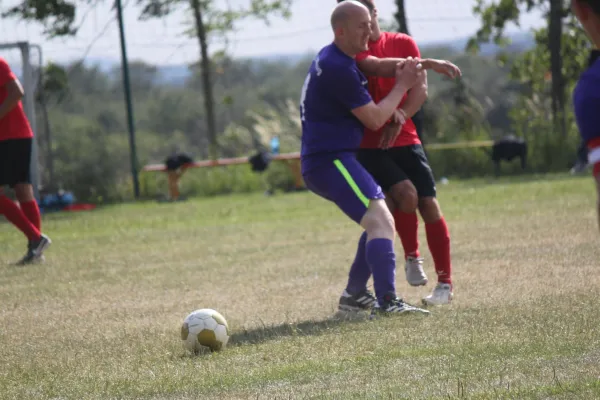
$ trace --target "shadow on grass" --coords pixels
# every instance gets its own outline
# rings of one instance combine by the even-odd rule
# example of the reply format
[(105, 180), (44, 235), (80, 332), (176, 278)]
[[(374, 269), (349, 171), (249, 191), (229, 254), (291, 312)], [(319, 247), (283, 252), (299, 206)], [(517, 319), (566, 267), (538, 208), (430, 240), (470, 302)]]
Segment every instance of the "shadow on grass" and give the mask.
[(343, 324), (354, 324), (368, 321), (368, 313), (347, 314), (337, 313), (323, 320), (304, 321), (296, 323), (286, 323), (275, 325), (265, 325), (250, 330), (246, 330), (233, 334), (230, 338), (228, 346), (240, 346), (246, 344), (258, 344), (284, 337), (295, 337), (321, 335), (327, 333)]

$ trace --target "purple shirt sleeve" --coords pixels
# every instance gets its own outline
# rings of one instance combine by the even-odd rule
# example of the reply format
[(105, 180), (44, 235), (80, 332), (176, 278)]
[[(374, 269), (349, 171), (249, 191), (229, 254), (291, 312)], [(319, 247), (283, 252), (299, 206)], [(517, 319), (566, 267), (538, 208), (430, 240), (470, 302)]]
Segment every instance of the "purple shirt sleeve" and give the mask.
[(581, 117), (581, 130), (584, 137), (589, 140), (600, 137), (600, 95), (589, 95), (580, 107)]
[(329, 68), (323, 72), (323, 77), (327, 83), (327, 88), (330, 94), (346, 108), (352, 110), (370, 103), (372, 99), (367, 89), (366, 84), (367, 79), (361, 75), (357, 68), (347, 67), (339, 67), (337, 68)]

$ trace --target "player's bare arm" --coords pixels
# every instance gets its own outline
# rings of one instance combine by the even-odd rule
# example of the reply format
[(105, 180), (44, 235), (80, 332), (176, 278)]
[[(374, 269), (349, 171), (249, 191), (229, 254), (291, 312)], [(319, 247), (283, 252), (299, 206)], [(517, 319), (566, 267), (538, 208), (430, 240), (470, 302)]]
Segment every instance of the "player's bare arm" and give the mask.
[(19, 102), (22, 98), (24, 94), (24, 91), (19, 81), (15, 79), (7, 82), (5, 86), (7, 93), (5, 101), (0, 104), (0, 119), (7, 115), (13, 108), (17, 106)]
[(449, 61), (445, 60), (431, 59), (422, 59), (421, 62), (423, 64), (423, 68), (427, 70), (430, 69), (439, 74), (444, 75), (452, 79), (459, 78), (462, 74), (460, 68)]
[(403, 114), (398, 110), (396, 110), (393, 116), (391, 121), (384, 126), (381, 131), (380, 147), (383, 149), (389, 149), (395, 141), (397, 137), (401, 132), (401, 129), (404, 124), (406, 120)]
[(428, 96), (428, 91), (427, 72), (423, 70), (423, 73), (413, 88), (411, 88), (404, 103), (401, 108), (400, 111), (403, 115), (405, 119), (412, 118), (417, 111), (422, 107)]
[(365, 58), (359, 61), (357, 61), (357, 65), (362, 72), (368, 76), (391, 77), (390, 78), (395, 76), (396, 67), (398, 63), (403, 63), (407, 60), (404, 58), (378, 58), (370, 55)]
[[(369, 56), (360, 61), (357, 61), (357, 65), (364, 74), (369, 76), (390, 77), (394, 77), (396, 65), (408, 61), (404, 58), (378, 58), (373, 56)], [(420, 61), (424, 69), (426, 70), (430, 69), (437, 73), (444, 75), (450, 78), (454, 79), (462, 75), (461, 71), (457, 66), (446, 60), (428, 59), (421, 59)]]
[(397, 110), (391, 121), (385, 125), (381, 132), (380, 147), (387, 150), (394, 142), (401, 131), (402, 127), (408, 118), (410, 118), (420, 109), (427, 98), (427, 74), (424, 70), (422, 74), (414, 86), (409, 91), (405, 102), (401, 108)]
[(419, 79), (422, 73), (422, 67), (417, 60), (409, 60), (404, 63), (397, 63), (395, 75), (396, 79), (396, 84), (390, 93), (383, 100), (376, 104), (372, 101), (366, 105), (353, 109), (352, 113), (360, 120), (363, 125), (372, 130), (377, 130), (383, 126), (395, 113), (398, 105), (407, 91), (414, 86)]

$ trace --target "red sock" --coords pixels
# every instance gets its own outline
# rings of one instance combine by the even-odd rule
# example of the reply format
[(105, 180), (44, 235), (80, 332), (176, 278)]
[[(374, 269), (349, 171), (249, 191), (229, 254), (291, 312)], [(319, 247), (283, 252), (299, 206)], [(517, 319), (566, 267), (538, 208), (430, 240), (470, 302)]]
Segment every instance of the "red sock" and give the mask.
[(399, 210), (394, 211), (395, 226), (401, 241), (405, 254), (405, 258), (409, 256), (414, 257), (419, 257), (418, 226), (418, 218), (416, 212), (412, 213), (405, 213)]
[(37, 228), (37, 230), (41, 232), (41, 220), (40, 211), (37, 203), (34, 199), (33, 201), (25, 202), (21, 203), (21, 209), (30, 222)]
[(21, 209), (12, 201), (7, 197), (3, 195), (0, 195), (0, 214), (3, 214), (9, 222), (10, 222), (26, 235), (29, 240), (38, 240), (41, 235), (40, 231), (32, 224)]
[(438, 282), (451, 284), (451, 273), (450, 238), (449, 231), (445, 219), (442, 217), (439, 221), (425, 225), (428, 244), (435, 266), (436, 272), (438, 276)]

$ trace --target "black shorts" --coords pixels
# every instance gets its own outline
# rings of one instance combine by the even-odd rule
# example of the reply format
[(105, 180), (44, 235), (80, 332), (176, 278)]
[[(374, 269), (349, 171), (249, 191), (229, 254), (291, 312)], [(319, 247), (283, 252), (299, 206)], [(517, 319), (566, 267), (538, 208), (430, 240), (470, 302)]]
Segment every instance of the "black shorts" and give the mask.
[(10, 139), (8, 140), (0, 140), (0, 187), (7, 185), (13, 187), (17, 184), (24, 184), (31, 183), (30, 171), (32, 144), (32, 139)]
[(386, 193), (394, 185), (406, 180), (410, 180), (415, 187), (419, 197), (436, 197), (436, 189), (434, 176), (422, 146), (420, 145), (410, 145), (408, 146), (396, 147), (385, 150), (381, 149), (360, 149), (357, 155), (357, 159), (363, 166), (373, 177)]

